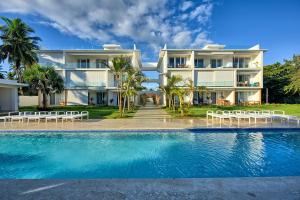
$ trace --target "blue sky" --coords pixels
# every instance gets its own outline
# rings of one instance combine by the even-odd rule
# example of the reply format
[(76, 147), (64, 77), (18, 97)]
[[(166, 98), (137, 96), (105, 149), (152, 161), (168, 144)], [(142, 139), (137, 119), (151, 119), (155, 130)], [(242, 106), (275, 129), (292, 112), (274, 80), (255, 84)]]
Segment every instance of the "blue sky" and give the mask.
[(142, 51), (143, 61), (157, 61), (159, 49), (167, 42), (168, 47), (181, 48), (191, 47), (199, 48), (206, 43), (216, 43), (225, 44), (229, 47), (248, 47), (258, 43), (269, 51), (265, 55), (265, 64), (270, 64), (290, 57), (294, 54), (300, 54), (300, 0), (203, 0), (195, 1), (149, 0), (145, 1), (127, 0), (53, 0), (49, 1), (41, 0), (11, 0), (9, 1), (0, 1), (0, 15), (12, 18), (19, 17), (31, 26), (42, 39), (41, 45), (42, 49), (76, 49), (99, 48), (105, 43), (119, 43), (125, 48), (132, 48), (134, 43)]

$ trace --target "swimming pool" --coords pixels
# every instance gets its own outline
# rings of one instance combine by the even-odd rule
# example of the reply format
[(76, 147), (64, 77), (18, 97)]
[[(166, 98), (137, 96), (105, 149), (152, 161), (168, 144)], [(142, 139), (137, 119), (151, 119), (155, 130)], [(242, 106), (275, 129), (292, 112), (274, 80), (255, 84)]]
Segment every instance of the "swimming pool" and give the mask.
[(281, 130), (209, 130), (155, 131), (100, 131), (90, 132), (86, 131), (52, 132), (44, 132), (40, 131), (34, 132), (0, 132), (0, 178), (24, 179), (31, 178), (35, 179), (46, 178), (190, 178), (213, 177), (250, 177), (273, 176), (300, 176), (300, 130)]

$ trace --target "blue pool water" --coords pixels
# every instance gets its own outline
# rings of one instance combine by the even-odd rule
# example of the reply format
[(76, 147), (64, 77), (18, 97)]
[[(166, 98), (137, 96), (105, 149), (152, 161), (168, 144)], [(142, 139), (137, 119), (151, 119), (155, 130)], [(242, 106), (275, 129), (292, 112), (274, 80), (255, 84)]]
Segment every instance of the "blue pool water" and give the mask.
[(0, 132), (0, 178), (104, 178), (185, 178), (216, 177), (295, 176), (300, 176), (300, 130), (258, 130), (240, 131), (234, 130), (228, 131), (224, 130), (200, 131), (177, 131), (103, 132)]

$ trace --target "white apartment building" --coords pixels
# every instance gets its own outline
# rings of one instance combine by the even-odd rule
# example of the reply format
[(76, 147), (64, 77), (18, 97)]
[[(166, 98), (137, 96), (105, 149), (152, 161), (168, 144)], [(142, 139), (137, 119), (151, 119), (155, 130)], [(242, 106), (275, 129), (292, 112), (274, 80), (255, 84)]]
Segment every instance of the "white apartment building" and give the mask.
[(41, 50), (38, 52), (39, 64), (46, 66), (53, 66), (58, 73), (63, 77), (65, 86), (64, 92), (60, 94), (54, 94), (50, 96), (48, 103), (51, 105), (86, 105), (90, 104), (95, 105), (117, 105), (118, 102), (115, 78), (113, 74), (106, 64), (112, 65), (111, 61), (116, 57), (122, 56), (131, 58), (133, 67), (141, 68), (141, 52), (135, 48), (131, 49), (122, 49), (120, 45), (107, 44), (103, 45), (103, 49), (95, 50)]
[[(193, 95), (193, 104), (217, 104), (221, 105), (246, 104), (261, 104), (261, 91), (263, 87), (263, 55), (266, 50), (260, 48), (259, 44), (247, 49), (226, 49), (224, 45), (209, 44), (200, 49), (167, 49), (166, 47), (160, 51), (158, 65), (160, 85), (167, 85), (167, 76), (178, 75), (182, 76), (183, 79), (191, 79), (195, 86), (205, 86), (205, 91), (196, 91)], [(166, 101), (165, 97), (162, 98), (162, 104), (165, 105)]]

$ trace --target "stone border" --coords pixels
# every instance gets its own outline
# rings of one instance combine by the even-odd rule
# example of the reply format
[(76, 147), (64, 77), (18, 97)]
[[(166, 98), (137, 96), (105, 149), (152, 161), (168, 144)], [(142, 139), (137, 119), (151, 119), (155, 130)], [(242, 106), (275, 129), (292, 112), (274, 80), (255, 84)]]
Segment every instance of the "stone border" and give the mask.
[(300, 175), (293, 177), (266, 177), (222, 178), (201, 178), (179, 179), (93, 179), (65, 180), (61, 179), (53, 180), (48, 179), (32, 180), (0, 180), (0, 199), (13, 200), (41, 199), (46, 200), (54, 199), (77, 200), (82, 199), (86, 200), (95, 199), (125, 199), (132, 200), (145, 199), (149, 200), (172, 199), (180, 200), (187, 199), (224, 199), (237, 200), (270, 199), (275, 200), (280, 199), (289, 200), (300, 199)]

